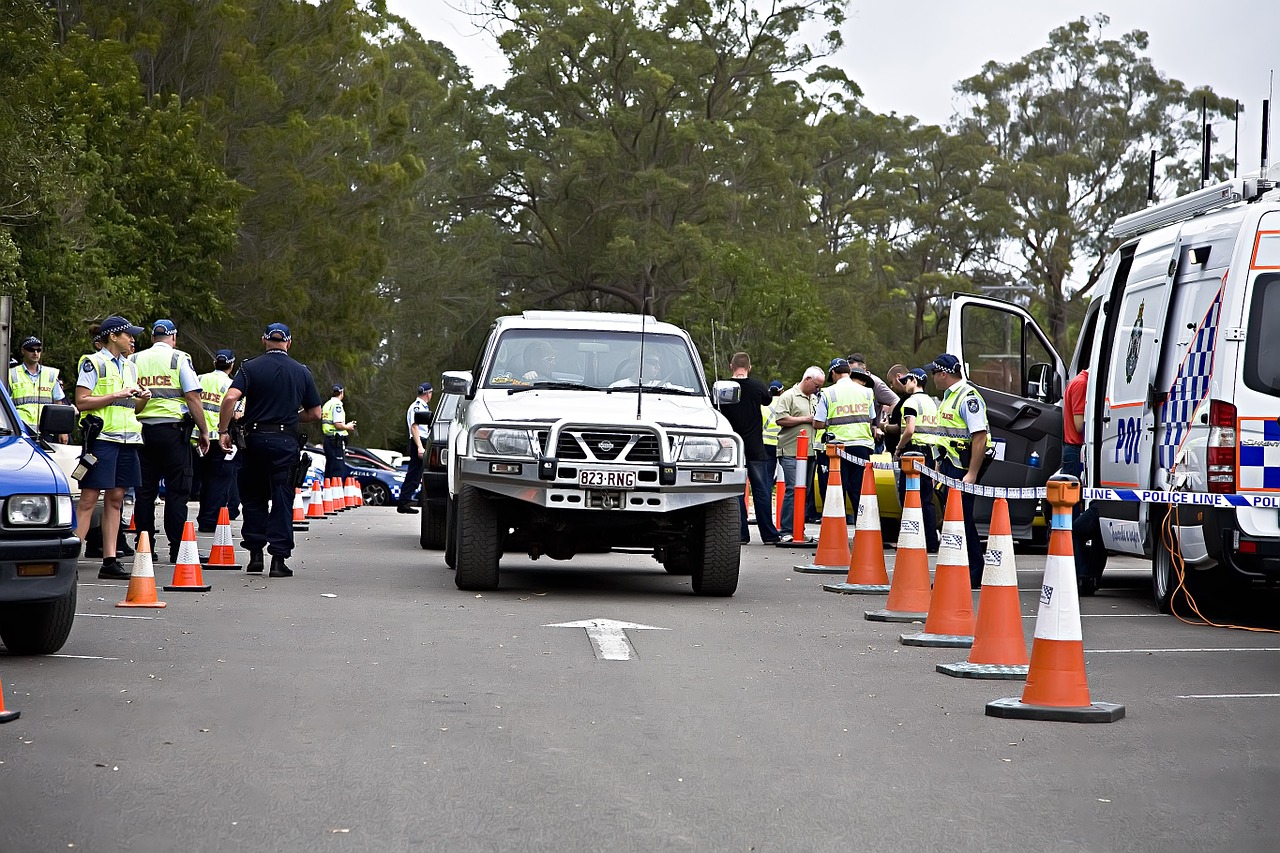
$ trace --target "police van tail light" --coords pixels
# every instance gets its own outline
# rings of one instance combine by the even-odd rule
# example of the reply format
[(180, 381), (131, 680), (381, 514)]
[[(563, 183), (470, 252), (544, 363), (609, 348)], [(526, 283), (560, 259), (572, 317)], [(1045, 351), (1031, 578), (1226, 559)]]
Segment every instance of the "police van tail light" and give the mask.
[(1237, 456), (1236, 407), (1232, 404), (1217, 400), (1211, 400), (1209, 412), (1209, 423), (1210, 427), (1207, 441), (1208, 491), (1212, 493), (1235, 493)]

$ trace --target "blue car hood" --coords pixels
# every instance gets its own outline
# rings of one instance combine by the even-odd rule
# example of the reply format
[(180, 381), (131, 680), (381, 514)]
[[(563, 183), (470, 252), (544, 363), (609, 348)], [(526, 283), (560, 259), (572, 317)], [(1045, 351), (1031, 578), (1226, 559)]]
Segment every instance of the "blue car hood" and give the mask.
[(68, 485), (63, 474), (30, 439), (18, 436), (2, 436), (0, 440), (0, 493), (7, 494), (27, 492), (39, 493), (68, 494)]

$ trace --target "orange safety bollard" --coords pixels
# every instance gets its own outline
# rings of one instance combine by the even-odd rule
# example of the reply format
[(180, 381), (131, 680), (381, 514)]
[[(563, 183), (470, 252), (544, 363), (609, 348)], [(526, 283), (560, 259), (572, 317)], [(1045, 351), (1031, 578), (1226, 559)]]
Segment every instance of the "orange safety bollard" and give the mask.
[(782, 507), (785, 494), (785, 477), (784, 472), (780, 464), (775, 461), (775, 485), (774, 490), (775, 512), (775, 528), (781, 532), (783, 523), (782, 518)]
[(174, 568), (174, 574), (172, 583), (163, 587), (164, 591), (193, 591), (206, 592), (211, 589), (211, 585), (204, 584), (203, 580), (194, 522), (188, 520), (184, 526), (183, 534)]
[(1051, 534), (1026, 684), (1021, 698), (1006, 698), (987, 703), (985, 712), (987, 716), (1061, 722), (1110, 723), (1125, 717), (1125, 705), (1092, 701), (1087, 682), (1072, 541), (1072, 509), (1080, 496), (1080, 484), (1074, 476), (1056, 474), (1050, 478), (1045, 491), (1052, 508)]
[(839, 444), (827, 444), (825, 450), (828, 459), (832, 462), (824, 502), (816, 554), (812, 563), (793, 566), (794, 571), (802, 573), (831, 574), (841, 574), (846, 572), (850, 557), (847, 520), (845, 514), (845, 498), (838, 455)]
[(1022, 624), (1013, 541), (1007, 500), (1001, 497), (994, 500), (989, 535), (984, 556), (984, 569), (979, 599), (973, 646), (967, 661), (950, 664), (937, 664), (937, 671), (951, 676), (981, 679), (1024, 679), (1028, 671), (1028, 655)]
[(807, 430), (801, 429), (798, 440), (795, 474), (795, 485), (793, 491), (793, 529), (791, 541), (780, 541), (776, 547), (789, 548), (810, 548), (816, 544), (815, 540), (806, 538), (805, 524), (808, 469), (807, 463), (809, 443)]
[(923, 516), (920, 498), (920, 470), (925, 460), (924, 454), (914, 453), (902, 454), (900, 461), (905, 490), (891, 585), (885, 609), (864, 612), (865, 618), (870, 621), (901, 622), (922, 622), (927, 618), (931, 595), (931, 583)]
[(822, 588), (826, 591), (848, 594), (886, 594), (891, 591), (886, 567), (873, 465), (868, 459), (864, 467), (851, 556), (846, 582), (838, 584), (827, 584)]
[(905, 645), (936, 647), (969, 648), (973, 643), (974, 625), (973, 590), (970, 585), (961, 492), (958, 488), (950, 488), (948, 492), (947, 504), (928, 615), (922, 632), (900, 635), (900, 642)]

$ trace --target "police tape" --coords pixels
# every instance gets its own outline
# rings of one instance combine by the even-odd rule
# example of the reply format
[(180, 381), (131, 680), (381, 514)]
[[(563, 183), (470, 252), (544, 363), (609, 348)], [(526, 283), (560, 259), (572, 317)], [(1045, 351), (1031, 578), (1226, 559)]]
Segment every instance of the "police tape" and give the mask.
[[(1081, 488), (1081, 501), (1113, 501), (1204, 506), (1208, 507), (1280, 509), (1280, 496), (1258, 496), (1197, 492), (1153, 490), (1095, 488)], [(922, 466), (917, 468), (923, 475), (943, 486), (979, 496), (993, 498), (1001, 497), (1010, 500), (1047, 500), (1047, 490), (1043, 487), (1004, 487), (979, 484), (967, 484), (960, 480)], [(873, 462), (852, 456), (837, 447), (837, 454), (843, 459), (861, 466), (869, 464), (876, 469), (897, 471), (899, 466), (892, 463)]]

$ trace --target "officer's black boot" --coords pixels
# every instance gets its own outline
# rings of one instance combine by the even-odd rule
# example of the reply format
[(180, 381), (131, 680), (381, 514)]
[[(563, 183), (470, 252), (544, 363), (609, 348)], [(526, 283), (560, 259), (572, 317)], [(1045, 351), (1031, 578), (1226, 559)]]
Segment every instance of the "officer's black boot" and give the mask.
[(269, 577), (293, 577), (293, 571), (289, 569), (285, 562), (285, 557), (277, 555), (273, 555), (269, 573)]
[(117, 538), (117, 555), (123, 557), (130, 557), (134, 555), (134, 549), (129, 545), (124, 530), (119, 530)]
[(246, 566), (246, 571), (250, 573), (262, 573), (264, 570), (264, 557), (262, 549), (249, 549), (249, 560)]

